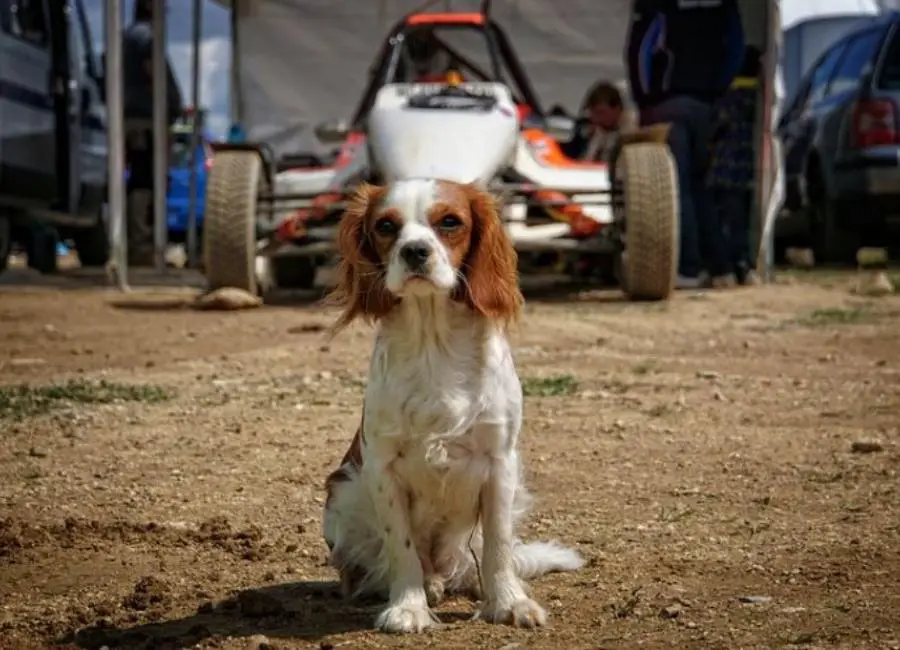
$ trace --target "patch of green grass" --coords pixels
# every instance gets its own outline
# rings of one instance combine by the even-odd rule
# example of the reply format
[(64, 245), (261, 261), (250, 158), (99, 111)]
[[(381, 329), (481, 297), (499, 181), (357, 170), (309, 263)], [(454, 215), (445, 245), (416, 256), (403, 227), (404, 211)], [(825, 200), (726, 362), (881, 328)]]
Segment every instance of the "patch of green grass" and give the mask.
[(130, 385), (102, 380), (98, 381), (86, 381), (79, 378), (62, 383), (43, 386), (35, 386), (27, 384), (0, 386), (0, 420), (7, 419), (19, 420), (47, 413), (64, 405), (79, 404), (107, 404), (117, 402), (133, 402), (156, 403), (172, 398), (172, 393), (165, 388), (149, 385)]
[(879, 315), (868, 308), (861, 307), (855, 307), (851, 308), (828, 308), (816, 309), (800, 319), (801, 324), (813, 327), (821, 326), (855, 324), (872, 320)]
[(572, 374), (564, 374), (546, 377), (534, 378), (523, 378), (522, 383), (523, 392), (526, 397), (547, 397), (566, 396), (574, 394), (578, 388), (578, 381)]

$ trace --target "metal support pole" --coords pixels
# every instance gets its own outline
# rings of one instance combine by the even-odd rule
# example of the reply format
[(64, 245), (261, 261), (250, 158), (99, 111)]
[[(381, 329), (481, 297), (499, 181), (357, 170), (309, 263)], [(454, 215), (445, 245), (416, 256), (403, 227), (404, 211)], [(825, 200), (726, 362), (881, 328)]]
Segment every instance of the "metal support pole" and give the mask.
[(200, 43), (202, 36), (202, 11), (201, 0), (193, 0), (192, 25), (192, 101), (194, 108), (194, 118), (192, 126), (190, 157), (189, 208), (187, 238), (188, 268), (197, 268), (197, 238), (198, 182), (198, 150), (200, 143), (200, 132), (202, 125), (200, 117), (201, 113), (200, 54)]
[(239, 123), (243, 126), (244, 113), (243, 108), (243, 94), (241, 90), (241, 60), (240, 51), (241, 43), (239, 25), (242, 11), (244, 7), (242, 0), (232, 0), (230, 19), (231, 33), (231, 63), (230, 86), (230, 114), (231, 124)]
[(107, 208), (107, 221), (117, 284), (120, 290), (128, 291), (127, 223), (125, 205), (124, 115), (122, 64), (122, 7), (121, 0), (107, 0), (105, 7), (105, 39), (106, 51), (104, 75), (107, 110), (107, 145), (108, 149)]
[(154, 251), (155, 269), (162, 274), (166, 268), (165, 256), (168, 240), (166, 198), (167, 190), (169, 138), (167, 112), (167, 71), (165, 51), (166, 47), (166, 0), (155, 0), (153, 7), (153, 39), (152, 62), (153, 100), (153, 155), (154, 173), (153, 196)]

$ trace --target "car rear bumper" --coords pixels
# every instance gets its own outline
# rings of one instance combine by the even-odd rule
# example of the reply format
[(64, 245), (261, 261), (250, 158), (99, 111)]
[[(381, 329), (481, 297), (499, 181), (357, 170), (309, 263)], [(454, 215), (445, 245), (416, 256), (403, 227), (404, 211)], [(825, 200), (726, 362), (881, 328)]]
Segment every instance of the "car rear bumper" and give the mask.
[(834, 166), (834, 184), (832, 197), (840, 201), (864, 196), (877, 197), (900, 196), (900, 147), (873, 147), (836, 159)]

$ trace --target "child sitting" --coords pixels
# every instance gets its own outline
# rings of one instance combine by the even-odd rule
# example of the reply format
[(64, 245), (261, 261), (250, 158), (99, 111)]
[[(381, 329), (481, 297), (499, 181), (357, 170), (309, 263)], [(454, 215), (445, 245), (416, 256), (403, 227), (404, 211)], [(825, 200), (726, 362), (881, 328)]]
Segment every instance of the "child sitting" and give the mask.
[(750, 248), (750, 220), (753, 203), (753, 191), (756, 185), (756, 163), (755, 132), (758, 82), (761, 66), (761, 51), (756, 47), (748, 46), (740, 73), (724, 96), (718, 101), (711, 145), (710, 186), (713, 192), (720, 223), (724, 230), (732, 265), (737, 281), (741, 284), (755, 284), (753, 257)]

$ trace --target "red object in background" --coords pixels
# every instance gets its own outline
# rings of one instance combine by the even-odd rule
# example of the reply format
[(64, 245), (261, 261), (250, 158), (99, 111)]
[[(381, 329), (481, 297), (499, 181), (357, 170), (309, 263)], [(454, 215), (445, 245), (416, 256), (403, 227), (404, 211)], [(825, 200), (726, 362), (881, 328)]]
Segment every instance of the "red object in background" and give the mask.
[(897, 107), (892, 101), (885, 99), (877, 99), (875, 100), (862, 100), (855, 105), (852, 116), (851, 146), (855, 148), (862, 148), (885, 145), (894, 145), (900, 143), (900, 134), (898, 130)]
[(343, 197), (338, 193), (328, 193), (319, 195), (314, 198), (310, 207), (298, 209), (284, 220), (278, 227), (275, 235), (276, 239), (283, 241), (295, 240), (305, 235), (306, 227), (308, 223), (322, 220), (328, 215), (329, 206), (340, 201)]

